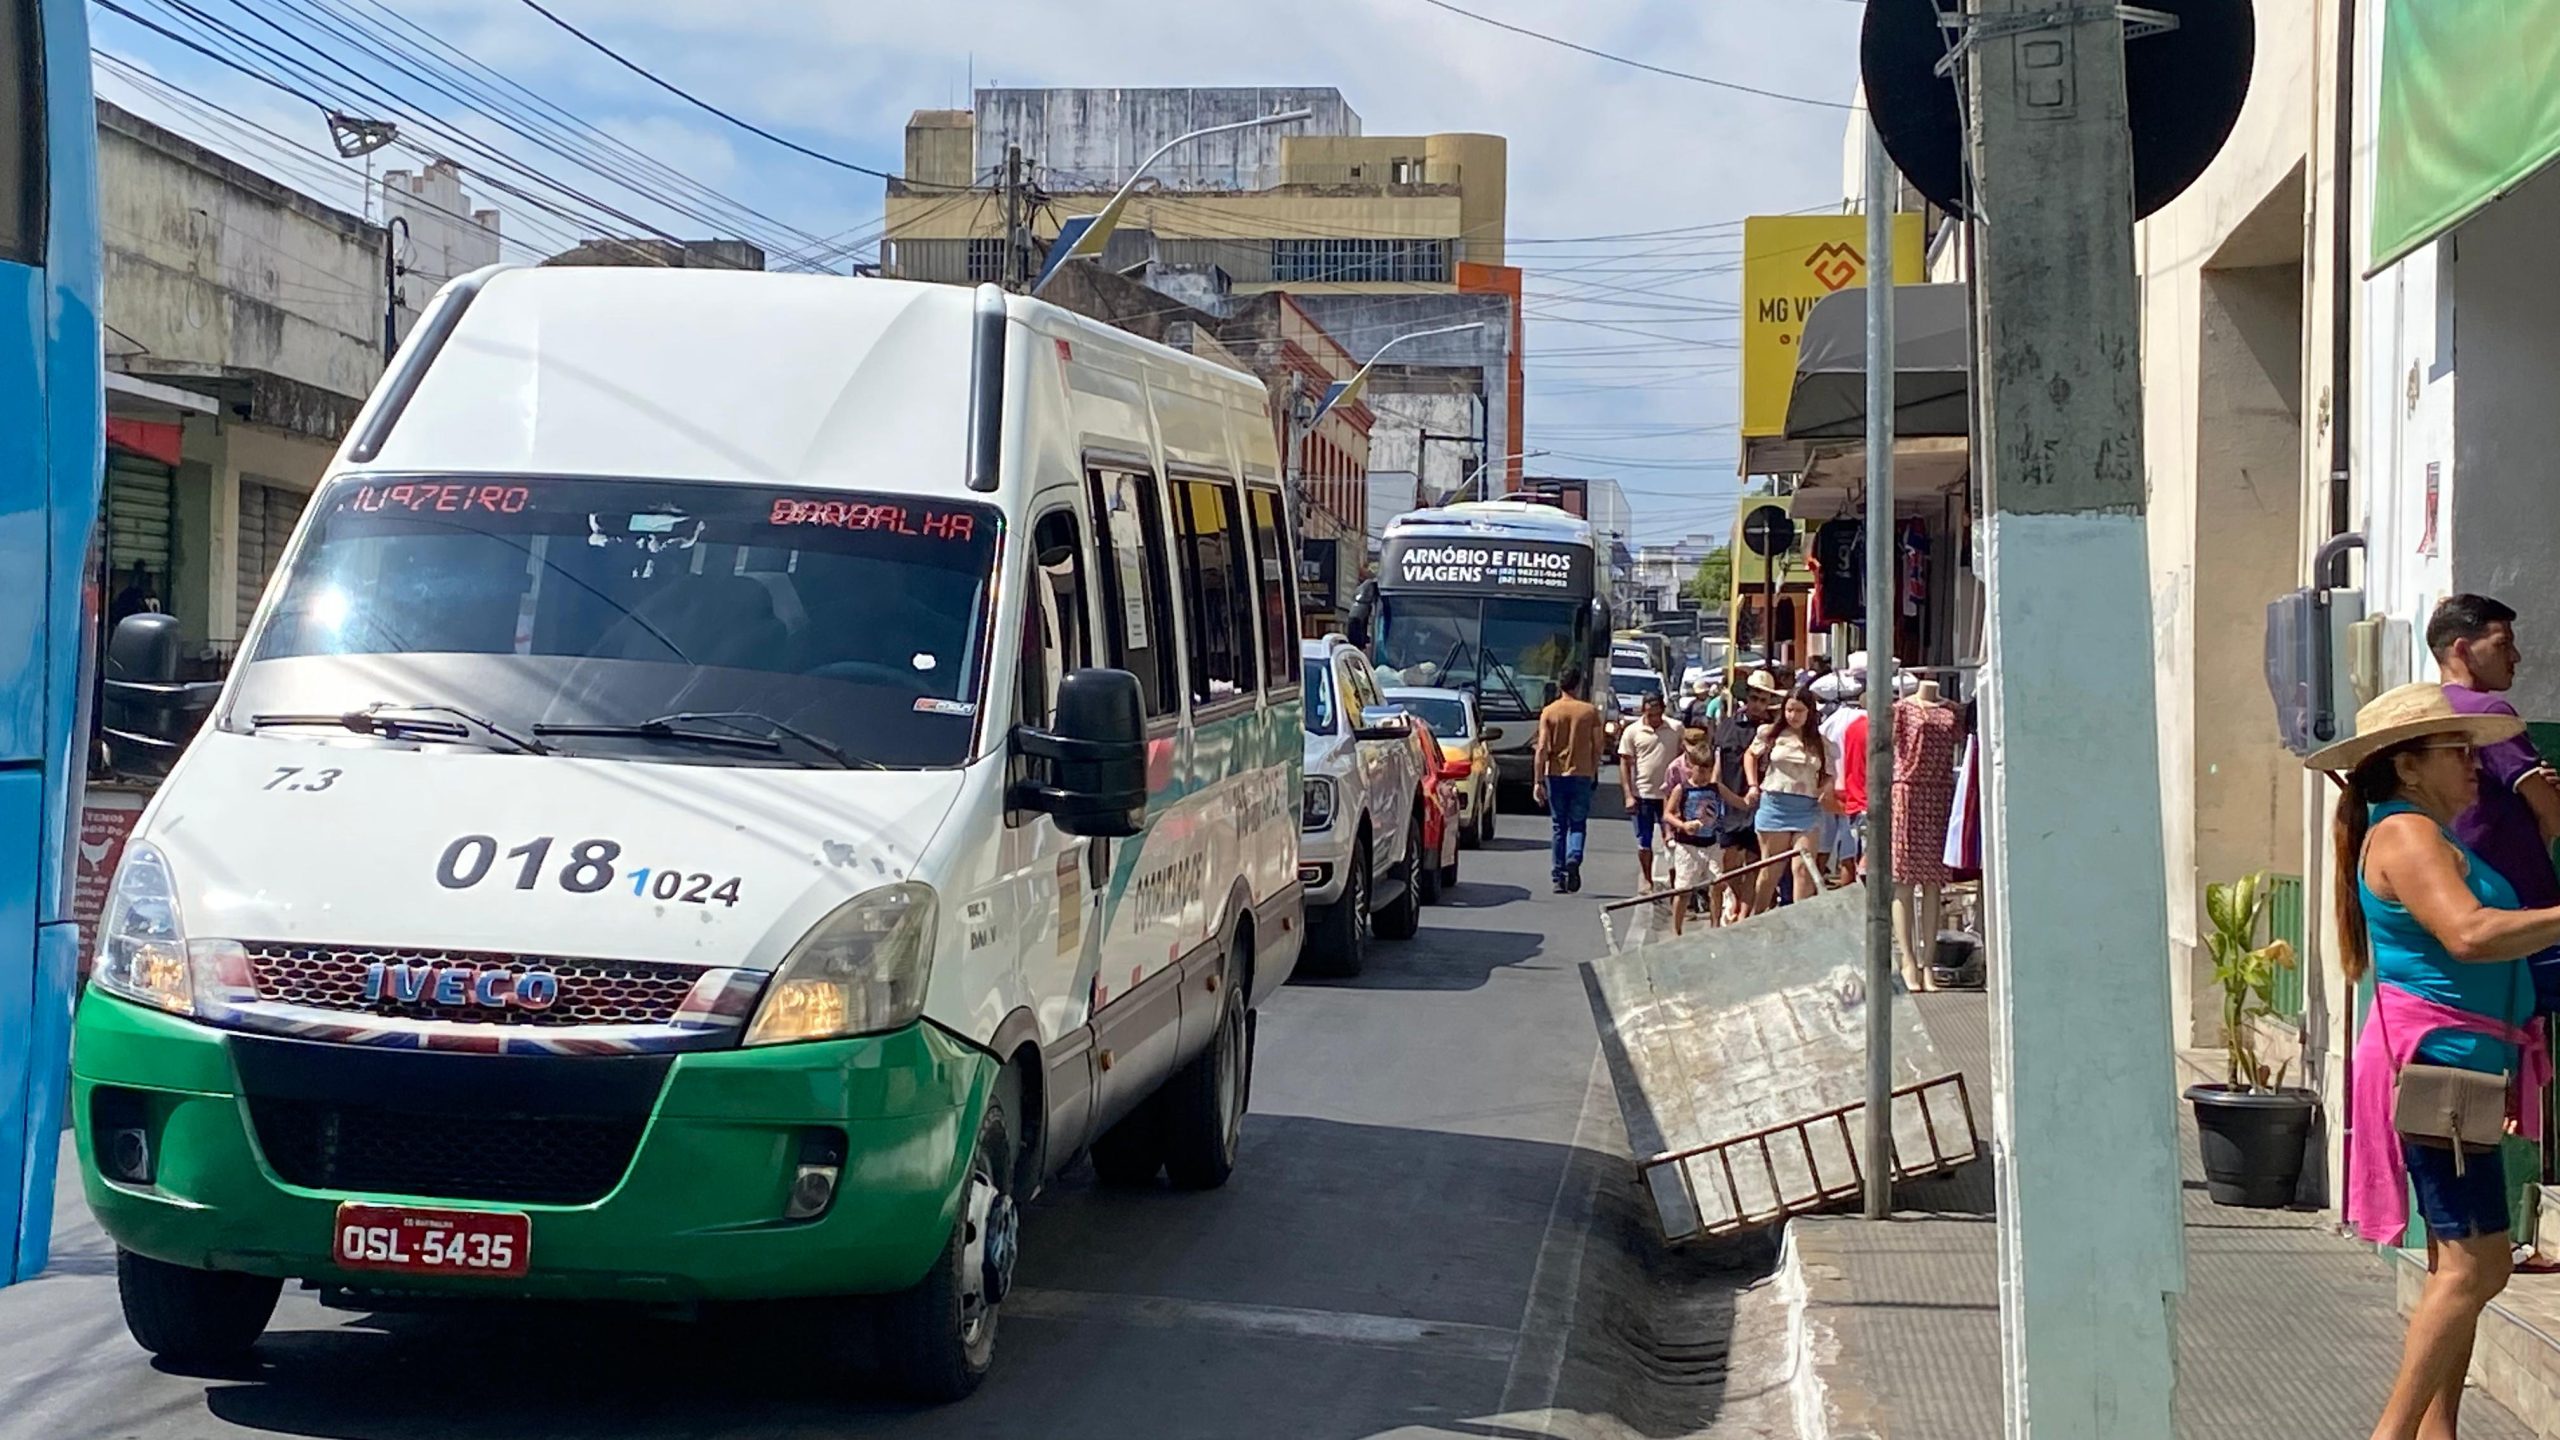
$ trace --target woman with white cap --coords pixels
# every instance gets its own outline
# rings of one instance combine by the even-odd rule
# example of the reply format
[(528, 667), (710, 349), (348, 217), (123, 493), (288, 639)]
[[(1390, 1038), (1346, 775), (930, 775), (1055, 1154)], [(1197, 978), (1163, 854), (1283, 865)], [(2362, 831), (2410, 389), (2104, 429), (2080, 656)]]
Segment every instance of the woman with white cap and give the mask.
[(2411, 1317), (2401, 1366), (2373, 1434), (2376, 1440), (2452, 1440), (2479, 1314), (2506, 1283), (2511, 1267), (2507, 1186), (2498, 1144), (2503, 1127), (2539, 1134), (2539, 1101), (2552, 1069), (2542, 1031), (2529, 1026), (2535, 995), (2523, 958), (2560, 940), (2560, 909), (2522, 910), (2509, 883), (2455, 838), (2449, 826), (2477, 798), (2476, 748), (2521, 734), (2524, 722), (2508, 715), (2457, 713), (2439, 685), (2422, 683), (2392, 689), (2358, 711), (2355, 735), (2308, 756), (2305, 765), (2343, 777), (2333, 834), (2341, 969), (2351, 982), (2374, 972), (2374, 1002), (2357, 1046), (2348, 1103), (2347, 1216), (2356, 1231), (2377, 1243), (2398, 1243), (2406, 1225), (2406, 1196), (2413, 1194), (2427, 1232), (2429, 1278)]

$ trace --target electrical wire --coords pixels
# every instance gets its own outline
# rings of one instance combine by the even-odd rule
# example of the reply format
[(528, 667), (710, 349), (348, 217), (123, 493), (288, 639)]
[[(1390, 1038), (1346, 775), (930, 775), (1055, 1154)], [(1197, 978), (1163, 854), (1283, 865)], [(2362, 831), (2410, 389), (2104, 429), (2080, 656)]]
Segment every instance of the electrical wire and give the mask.
[(838, 168), (920, 188), (940, 190), (980, 188), (914, 180), (818, 151), (750, 122), (679, 87), (598, 40), (536, 0), (522, 0), (526, 7), (625, 69), (674, 96), (738, 128), (804, 156)]
[(1428, 5), (1508, 32), (1635, 69), (1732, 92), (1742, 93), (1794, 104), (1844, 111), (1856, 108), (1848, 103), (1761, 88), (1738, 82), (1671, 69), (1602, 50), (1494, 18), (1444, 0), (1422, 0)]

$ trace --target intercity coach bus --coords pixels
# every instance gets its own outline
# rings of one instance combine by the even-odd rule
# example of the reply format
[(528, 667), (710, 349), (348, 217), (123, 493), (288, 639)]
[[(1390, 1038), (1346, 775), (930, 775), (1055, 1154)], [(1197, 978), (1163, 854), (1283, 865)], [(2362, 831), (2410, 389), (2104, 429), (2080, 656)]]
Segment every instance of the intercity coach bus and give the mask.
[(1354, 611), (1354, 638), (1369, 646), (1386, 683), (1473, 690), (1481, 718), (1504, 732), (1494, 751), (1504, 783), (1524, 787), (1530, 780), (1536, 717), (1567, 667), (1580, 666), (1590, 681), (1584, 697), (1613, 715), (1607, 663), (1611, 640), (1609, 568), (1588, 522), (1553, 505), (1511, 500), (1464, 502), (1406, 513), (1385, 527), (1377, 577), (1363, 586)]
[(127, 1323), (146, 1350), (200, 1363), (252, 1347), (289, 1279), (347, 1307), (458, 1299), (698, 1302), (808, 1296), (920, 1398), (962, 1396), (988, 1371), (1031, 1193), (1081, 1153), (1108, 1183), (1220, 1186), (1235, 1167), (1258, 1006), (1291, 974), (1303, 932), (1297, 846), (1302, 734), (1291, 531), (1265, 392), (1251, 377), (994, 288), (720, 271), (565, 267), (482, 271), (449, 284), (422, 317), (313, 497), (212, 714), (138, 824), (114, 882), (75, 1048), (74, 1099), (89, 1206), (116, 1245)]

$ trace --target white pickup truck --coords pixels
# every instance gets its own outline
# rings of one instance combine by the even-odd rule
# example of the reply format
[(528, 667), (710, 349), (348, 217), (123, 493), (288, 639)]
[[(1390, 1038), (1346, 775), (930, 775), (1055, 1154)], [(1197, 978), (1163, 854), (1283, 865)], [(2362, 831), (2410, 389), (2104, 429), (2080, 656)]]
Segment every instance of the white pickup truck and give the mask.
[(1359, 973), (1372, 937), (1405, 940), (1418, 930), (1421, 899), (1416, 885), (1422, 836), (1420, 779), (1416, 742), (1401, 713), (1386, 700), (1366, 657), (1343, 637), (1302, 642), (1305, 745), (1301, 816), (1300, 869), (1309, 927), (1301, 967), (1338, 975)]

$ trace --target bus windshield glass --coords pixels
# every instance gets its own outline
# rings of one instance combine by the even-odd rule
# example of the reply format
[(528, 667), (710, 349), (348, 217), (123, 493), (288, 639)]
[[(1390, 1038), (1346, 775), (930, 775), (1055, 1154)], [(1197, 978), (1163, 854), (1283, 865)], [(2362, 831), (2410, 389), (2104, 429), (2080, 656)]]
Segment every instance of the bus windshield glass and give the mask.
[[(948, 767), (969, 758), (984, 662), (986, 603), (1001, 521), (985, 506), (898, 496), (640, 480), (348, 477), (326, 488), (249, 651), (225, 724), (243, 730), (259, 715), (323, 715), (378, 706), (459, 705), (519, 734), (638, 727), (673, 716), (730, 715), (801, 733), (862, 767)], [(810, 764), (808, 747), (690, 744), (661, 733), (584, 734), (547, 742), (565, 753), (691, 764)]]
[(1393, 685), (1473, 689), (1486, 719), (1518, 719), (1535, 715), (1551, 696), (1555, 679), (1577, 653), (1576, 634), (1584, 609), (1577, 601), (1423, 594), (1382, 596), (1376, 652), (1382, 680)]

